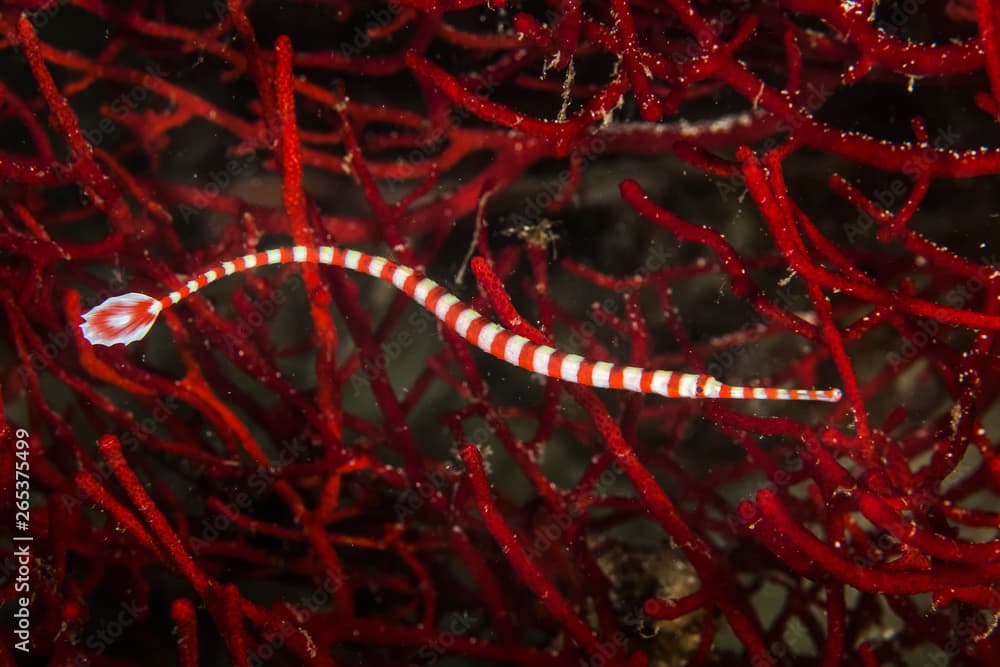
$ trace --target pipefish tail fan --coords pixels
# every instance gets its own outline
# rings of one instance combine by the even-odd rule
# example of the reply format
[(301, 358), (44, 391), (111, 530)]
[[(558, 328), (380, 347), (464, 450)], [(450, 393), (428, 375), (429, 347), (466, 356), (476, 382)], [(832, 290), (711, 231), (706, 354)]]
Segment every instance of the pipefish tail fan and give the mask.
[(133, 292), (109, 298), (83, 315), (83, 321), (80, 326), (84, 337), (92, 344), (109, 346), (121, 343), (126, 344), (142, 339), (151, 329), (163, 307), (159, 300), (144, 294)]

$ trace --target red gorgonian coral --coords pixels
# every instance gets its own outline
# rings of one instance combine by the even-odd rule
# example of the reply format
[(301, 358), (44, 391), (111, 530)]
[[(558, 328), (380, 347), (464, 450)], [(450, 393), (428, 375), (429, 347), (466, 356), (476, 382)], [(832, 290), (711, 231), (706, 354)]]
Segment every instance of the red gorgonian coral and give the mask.
[[(1000, 9), (992, 2), (769, 2), (398, 2), (194, 3), (3, 0), (1, 7), (0, 296), (5, 327), (2, 366), (3, 664), (431, 664), (439, 660), (546, 665), (1000, 664), (995, 628), (1000, 605), (1000, 459), (997, 454), (1000, 303), (996, 182), (1000, 169)], [(840, 404), (668, 400), (541, 379), (484, 356), (392, 288), (329, 266), (273, 266), (218, 282), (165, 312), (144, 342), (95, 348), (80, 336), (80, 314), (112, 294), (168, 292), (219, 260), (290, 244), (358, 247), (418, 268), (517, 333), (598, 360), (707, 373), (733, 383), (844, 389)]]

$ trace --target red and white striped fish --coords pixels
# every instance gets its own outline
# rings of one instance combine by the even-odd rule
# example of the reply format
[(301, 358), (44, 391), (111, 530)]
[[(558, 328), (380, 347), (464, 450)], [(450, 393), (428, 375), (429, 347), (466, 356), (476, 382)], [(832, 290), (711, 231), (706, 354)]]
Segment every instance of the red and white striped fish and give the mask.
[(661, 395), (670, 398), (717, 398), (820, 401), (835, 402), (841, 399), (840, 389), (818, 390), (730, 386), (709, 375), (646, 369), (591, 360), (535, 343), (494, 323), (449, 293), (437, 283), (414, 270), (384, 258), (357, 251), (328, 246), (313, 247), (293, 246), (250, 254), (220, 264), (190, 280), (182, 287), (159, 299), (140, 293), (131, 293), (110, 298), (86, 313), (80, 326), (85, 339), (96, 345), (127, 344), (143, 338), (151, 328), (161, 311), (179, 302), (197, 290), (220, 278), (259, 266), (291, 263), (308, 263), (338, 266), (372, 275), (395, 286), (465, 339), (495, 357), (535, 373), (585, 385)]

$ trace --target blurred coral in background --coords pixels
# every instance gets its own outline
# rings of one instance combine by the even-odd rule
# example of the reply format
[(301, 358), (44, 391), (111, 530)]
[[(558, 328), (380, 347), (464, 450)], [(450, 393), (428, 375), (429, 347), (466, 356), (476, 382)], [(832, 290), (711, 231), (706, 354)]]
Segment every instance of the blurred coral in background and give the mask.
[[(998, 665), (1000, 596), (1000, 361), (996, 338), (1000, 323), (1000, 6), (987, 0), (871, 2), (625, 0), (325, 2), (137, 2), (0, 0), (0, 262), (2, 437), (0, 664), (73, 665), (706, 665)], [(131, 291), (162, 295), (217, 261), (293, 243), (356, 247), (420, 269), (510, 329), (593, 359), (710, 374), (731, 383), (844, 389), (840, 404), (674, 400), (581, 387), (535, 376), (481, 354), (391, 287), (332, 267), (272, 266), (217, 282), (164, 313), (147, 338), (130, 346), (91, 347), (79, 332), (80, 314), (107, 297)]]

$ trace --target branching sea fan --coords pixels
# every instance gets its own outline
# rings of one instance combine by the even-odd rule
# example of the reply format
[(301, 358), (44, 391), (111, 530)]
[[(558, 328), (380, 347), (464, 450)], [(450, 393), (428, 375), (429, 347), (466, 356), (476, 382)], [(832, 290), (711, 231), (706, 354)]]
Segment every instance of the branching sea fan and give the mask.
[(1000, 328), (1000, 7), (990, 0), (813, 2), (793, 0), (550, 2), (133, 2), (0, 0), (0, 303), (3, 319), (0, 520), (1, 665), (447, 665), (1000, 665), (1000, 482), (997, 332)]

